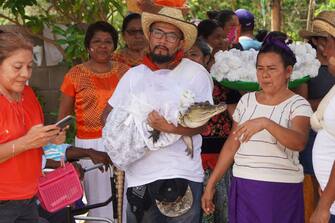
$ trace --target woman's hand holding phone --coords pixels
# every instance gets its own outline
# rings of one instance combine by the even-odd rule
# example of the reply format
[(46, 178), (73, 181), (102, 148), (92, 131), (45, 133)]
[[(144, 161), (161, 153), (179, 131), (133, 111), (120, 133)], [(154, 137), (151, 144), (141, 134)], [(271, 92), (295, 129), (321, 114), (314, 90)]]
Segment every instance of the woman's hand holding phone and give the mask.
[(29, 129), (26, 135), (22, 137), (23, 141), (23, 146), (24, 144), (26, 148), (25, 150), (42, 147), (43, 146), (47, 144), (59, 135), (61, 131), (61, 129), (55, 125), (50, 125), (44, 126), (41, 124), (33, 126)]

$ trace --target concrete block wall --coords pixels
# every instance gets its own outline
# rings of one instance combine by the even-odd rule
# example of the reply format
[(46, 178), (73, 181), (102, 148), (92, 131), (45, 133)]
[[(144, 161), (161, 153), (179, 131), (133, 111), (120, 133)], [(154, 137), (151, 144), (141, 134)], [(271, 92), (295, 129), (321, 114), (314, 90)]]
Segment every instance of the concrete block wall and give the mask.
[(45, 116), (45, 124), (52, 124), (56, 122), (56, 117), (50, 113), (58, 113), (60, 94), (60, 87), (63, 81), (64, 76), (69, 69), (66, 65), (62, 64), (63, 65), (51, 66), (42, 66), (38, 67), (34, 66), (32, 76), (29, 82), (29, 85), (37, 90), (37, 94), (42, 97), (42, 101), (45, 103), (43, 109)]

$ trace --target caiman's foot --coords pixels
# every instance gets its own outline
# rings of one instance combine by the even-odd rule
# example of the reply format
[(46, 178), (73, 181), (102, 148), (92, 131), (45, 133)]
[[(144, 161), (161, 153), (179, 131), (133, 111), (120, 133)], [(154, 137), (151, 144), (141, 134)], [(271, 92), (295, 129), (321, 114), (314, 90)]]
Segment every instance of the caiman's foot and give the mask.
[(155, 143), (158, 141), (160, 135), (160, 131), (159, 131), (155, 129), (151, 130), (153, 131), (149, 131), (150, 134), (149, 139), (152, 138), (154, 144)]
[(192, 159), (194, 155), (193, 151), (193, 148), (186, 148), (185, 151), (187, 154), (188, 157), (189, 155)]
[(192, 137), (188, 136), (182, 136), (182, 139), (186, 145), (186, 147), (185, 151), (189, 157), (190, 156), (192, 158), (193, 158), (194, 152), (193, 146), (193, 142)]

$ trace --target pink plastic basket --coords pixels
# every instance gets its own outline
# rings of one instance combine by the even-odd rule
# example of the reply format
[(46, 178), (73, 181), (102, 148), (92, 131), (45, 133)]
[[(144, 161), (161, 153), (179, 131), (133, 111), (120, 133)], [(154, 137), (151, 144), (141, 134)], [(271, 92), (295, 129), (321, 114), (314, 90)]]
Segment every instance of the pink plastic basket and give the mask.
[(68, 163), (63, 167), (61, 167), (49, 173), (39, 179), (38, 192), (38, 197), (41, 203), (41, 206), (46, 210), (50, 212), (54, 212), (63, 208), (71, 204), (82, 197), (83, 191), (78, 175), (73, 165)]

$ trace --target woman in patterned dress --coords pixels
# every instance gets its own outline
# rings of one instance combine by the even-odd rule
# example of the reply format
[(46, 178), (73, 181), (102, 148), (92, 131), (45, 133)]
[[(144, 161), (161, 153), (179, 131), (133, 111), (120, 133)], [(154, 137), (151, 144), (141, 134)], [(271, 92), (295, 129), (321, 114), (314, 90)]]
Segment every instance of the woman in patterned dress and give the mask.
[[(119, 80), (129, 67), (124, 64), (110, 60), (110, 56), (117, 46), (118, 42), (118, 35), (113, 26), (108, 23), (100, 21), (90, 25), (86, 33), (85, 40), (85, 46), (89, 54), (89, 60), (81, 64), (74, 66), (65, 76), (61, 89), (62, 94), (61, 99), (58, 120), (69, 114), (75, 114), (77, 131), (75, 142), (75, 146), (83, 148), (93, 148), (99, 151), (105, 151), (101, 138), (102, 130), (101, 116), (108, 100), (113, 93)], [(102, 202), (111, 196), (110, 172), (102, 173), (98, 170), (94, 170), (85, 175), (84, 184), (86, 196), (89, 204)], [(112, 205), (110, 204), (100, 208), (90, 210), (88, 215), (100, 217), (107, 217), (113, 220)], [(84, 168), (94, 164), (89, 160), (82, 160), (81, 163)]]

